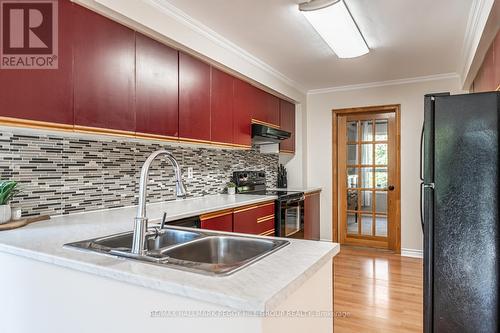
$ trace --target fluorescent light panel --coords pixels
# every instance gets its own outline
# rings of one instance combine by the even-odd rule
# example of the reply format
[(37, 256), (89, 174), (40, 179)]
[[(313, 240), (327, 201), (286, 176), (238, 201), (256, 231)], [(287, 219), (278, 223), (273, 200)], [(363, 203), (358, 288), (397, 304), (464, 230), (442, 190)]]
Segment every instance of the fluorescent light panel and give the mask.
[(319, 34), (336, 54), (340, 58), (351, 58), (360, 56), (369, 52), (369, 49), (350, 13), (344, 1), (340, 1), (330, 6), (322, 9), (311, 11), (301, 11), (304, 15)]

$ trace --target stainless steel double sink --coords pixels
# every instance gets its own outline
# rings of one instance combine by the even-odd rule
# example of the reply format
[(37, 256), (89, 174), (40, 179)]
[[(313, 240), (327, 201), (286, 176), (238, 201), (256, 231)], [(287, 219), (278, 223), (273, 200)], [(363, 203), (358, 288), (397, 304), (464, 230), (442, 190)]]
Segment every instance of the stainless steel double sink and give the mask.
[(255, 262), (289, 244), (287, 240), (259, 238), (255, 237), (213, 233), (206, 231), (168, 227), (163, 229), (155, 228), (150, 228), (146, 240), (146, 255), (136, 255), (131, 253), (133, 233), (129, 232), (66, 244), (65, 246), (98, 253), (137, 260), (144, 262), (202, 274), (218, 276), (225, 276), (233, 273)]

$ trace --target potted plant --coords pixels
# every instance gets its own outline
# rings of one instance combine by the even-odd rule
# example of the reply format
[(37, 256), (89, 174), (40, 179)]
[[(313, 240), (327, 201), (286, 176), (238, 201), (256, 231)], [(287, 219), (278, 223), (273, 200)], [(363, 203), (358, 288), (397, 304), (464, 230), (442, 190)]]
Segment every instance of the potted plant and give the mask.
[(232, 182), (228, 182), (226, 185), (228, 194), (234, 195), (236, 192), (236, 184)]
[(17, 192), (17, 182), (13, 181), (0, 181), (0, 224), (8, 222), (11, 218), (11, 212), (10, 201)]

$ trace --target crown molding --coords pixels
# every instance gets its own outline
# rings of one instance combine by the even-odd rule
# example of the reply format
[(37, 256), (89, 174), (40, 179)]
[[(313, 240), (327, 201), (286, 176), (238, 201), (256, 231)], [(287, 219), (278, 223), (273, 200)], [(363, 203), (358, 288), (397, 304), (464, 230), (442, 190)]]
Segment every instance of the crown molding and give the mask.
[(472, 65), (478, 47), (491, 10), (494, 4), (495, 0), (473, 0), (469, 13), (465, 34), (462, 47), (461, 60), (459, 71), (462, 85), (464, 84)]
[(297, 82), (289, 78), (285, 75), (274, 68), (237, 45), (219, 34), (202, 23), (194, 19), (178, 8), (164, 0), (141, 0), (153, 6), (178, 22), (183, 25), (210, 40), (229, 52), (230, 52), (245, 60), (280, 81), (306, 95), (307, 90)]
[(308, 95), (320, 94), (345, 91), (364, 89), (378, 87), (398, 85), (408, 84), (431, 81), (451, 79), (460, 79), (459, 75), (456, 73), (447, 73), (443, 74), (440, 74), (401, 79), (382, 81), (366, 83), (332, 87), (310, 90), (308, 91)]

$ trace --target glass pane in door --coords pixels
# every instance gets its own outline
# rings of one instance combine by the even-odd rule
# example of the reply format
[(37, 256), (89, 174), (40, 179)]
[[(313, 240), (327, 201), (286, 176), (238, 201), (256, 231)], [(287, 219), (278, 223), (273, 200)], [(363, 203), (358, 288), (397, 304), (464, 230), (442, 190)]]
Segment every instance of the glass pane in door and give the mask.
[(358, 145), (356, 144), (348, 144), (347, 147), (347, 164), (350, 165), (357, 165), (358, 163)]
[(375, 141), (387, 141), (388, 139), (388, 121), (384, 119), (380, 119), (375, 121), (376, 122), (375, 127)]
[(354, 234), (354, 235), (358, 234), (358, 213), (347, 213), (347, 233), (350, 234)]
[(358, 123), (357, 121), (353, 121), (351, 122), (347, 122), (347, 141), (350, 142), (357, 142), (358, 140)]
[(361, 218), (361, 234), (364, 235), (372, 235), (372, 228), (373, 216), (371, 215), (362, 215)]
[(373, 141), (373, 134), (372, 121), (370, 120), (365, 120), (367, 121), (362, 121), (361, 123), (362, 141)]
[(378, 236), (387, 237), (387, 232), (388, 228), (387, 221), (387, 216), (384, 216), (378, 215), (374, 218), (376, 219), (376, 224), (375, 235)]

